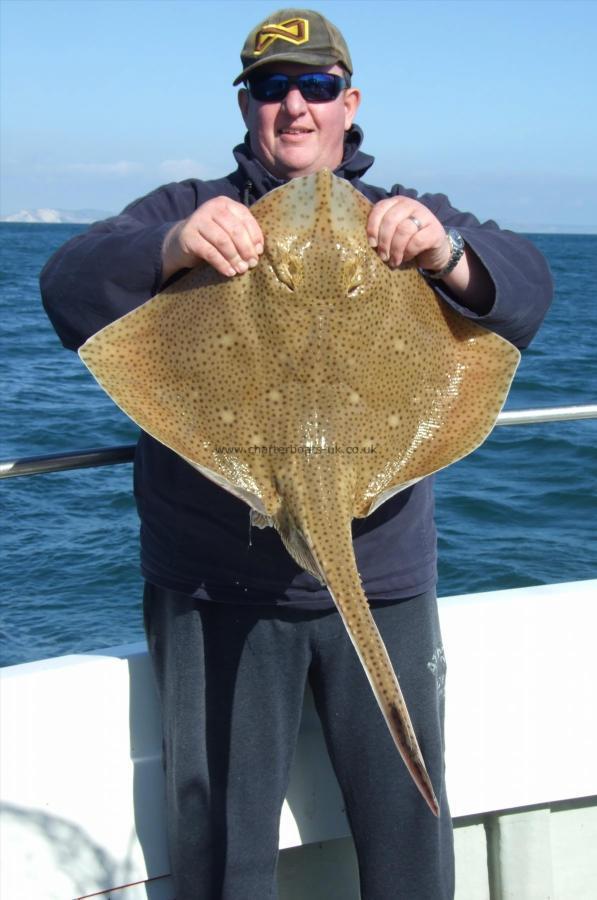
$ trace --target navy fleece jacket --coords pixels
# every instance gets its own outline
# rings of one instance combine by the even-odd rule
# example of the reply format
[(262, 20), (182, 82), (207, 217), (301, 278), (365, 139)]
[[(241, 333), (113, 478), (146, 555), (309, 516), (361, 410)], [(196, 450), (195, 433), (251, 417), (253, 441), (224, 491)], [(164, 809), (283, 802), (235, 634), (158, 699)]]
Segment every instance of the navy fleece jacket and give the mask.
[[(274, 529), (249, 529), (249, 507), (196, 472), (190, 465), (146, 434), (141, 434), (135, 460), (135, 494), (141, 521), (142, 570), (147, 581), (208, 600), (324, 608), (333, 605), (328, 591), (292, 561)], [(75, 351), (90, 335), (146, 301), (161, 288), (161, 243), (172, 224), (188, 216), (206, 200), (221, 195), (249, 204), (281, 184), (253, 157), (247, 139), (233, 151), (239, 167), (228, 176), (214, 181), (189, 180), (164, 186), (129, 205), (120, 215), (96, 224), (61, 248), (46, 265), (40, 278), (45, 309), (65, 346)], [(552, 281), (547, 264), (535, 246), (523, 238), (453, 208), (444, 194), (422, 194), (395, 184), (388, 192), (360, 180), (374, 160), (359, 150), (363, 134), (354, 126), (348, 134), (343, 162), (336, 171), (373, 202), (395, 194), (416, 198), (430, 209), (444, 225), (454, 225), (487, 269), (494, 283), (495, 299), (489, 314), (480, 317), (458, 304), (441, 283), (432, 286), (454, 309), (522, 347), (527, 346), (542, 321), (552, 297)], [(355, 552), (365, 591), (370, 600), (410, 597), (432, 587), (436, 578), (436, 539), (433, 515), (433, 478), (427, 478), (393, 497), (365, 519), (352, 521)]]

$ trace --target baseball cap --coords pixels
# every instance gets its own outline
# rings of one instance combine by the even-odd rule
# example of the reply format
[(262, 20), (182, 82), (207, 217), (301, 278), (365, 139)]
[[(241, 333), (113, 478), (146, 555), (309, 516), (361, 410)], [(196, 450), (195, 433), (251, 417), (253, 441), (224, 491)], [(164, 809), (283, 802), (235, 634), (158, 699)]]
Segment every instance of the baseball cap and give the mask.
[(291, 62), (316, 66), (327, 66), (339, 63), (352, 76), (352, 64), (348, 48), (340, 32), (332, 23), (319, 13), (308, 9), (284, 8), (270, 15), (250, 32), (241, 51), (242, 71), (232, 83), (236, 85), (245, 80), (248, 75), (257, 68), (264, 65), (279, 62)]

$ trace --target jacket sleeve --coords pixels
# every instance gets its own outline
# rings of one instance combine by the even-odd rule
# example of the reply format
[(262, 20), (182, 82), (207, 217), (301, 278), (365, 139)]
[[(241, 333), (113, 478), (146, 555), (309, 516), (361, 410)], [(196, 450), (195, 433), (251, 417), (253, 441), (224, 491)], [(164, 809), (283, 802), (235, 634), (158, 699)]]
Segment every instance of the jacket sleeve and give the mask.
[(521, 349), (528, 345), (539, 328), (552, 300), (553, 286), (551, 274), (546, 260), (532, 242), (513, 232), (501, 229), (491, 220), (482, 223), (470, 213), (464, 213), (453, 208), (444, 194), (425, 194), (417, 197), (416, 192), (395, 186), (391, 193), (412, 196), (428, 207), (444, 225), (457, 228), (468, 246), (477, 255), (493, 281), (495, 296), (491, 310), (486, 315), (478, 315), (459, 303), (457, 298), (440, 282), (433, 282), (433, 287), (448, 304), (462, 315), (499, 334)]
[(161, 282), (161, 248), (166, 233), (173, 223), (191, 214), (198, 204), (196, 182), (184, 182), (164, 186), (127, 206), (121, 214), (95, 224), (84, 233), (70, 240), (52, 256), (41, 272), (40, 285), (44, 307), (63, 344), (70, 349), (76, 350), (88, 337), (143, 303), (159, 290)]

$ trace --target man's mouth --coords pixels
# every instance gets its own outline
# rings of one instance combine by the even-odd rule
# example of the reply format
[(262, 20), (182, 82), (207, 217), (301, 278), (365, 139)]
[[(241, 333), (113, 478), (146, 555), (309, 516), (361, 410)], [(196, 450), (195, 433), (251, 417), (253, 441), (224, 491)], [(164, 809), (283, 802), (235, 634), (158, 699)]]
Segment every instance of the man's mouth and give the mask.
[(297, 127), (280, 128), (278, 134), (293, 135), (301, 135), (308, 134), (312, 133), (312, 129)]

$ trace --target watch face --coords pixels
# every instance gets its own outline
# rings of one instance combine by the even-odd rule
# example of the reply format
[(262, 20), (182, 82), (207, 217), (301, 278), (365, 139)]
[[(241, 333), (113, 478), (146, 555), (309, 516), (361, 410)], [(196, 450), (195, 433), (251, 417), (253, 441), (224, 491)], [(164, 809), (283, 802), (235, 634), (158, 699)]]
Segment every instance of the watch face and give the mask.
[(464, 240), (461, 234), (454, 228), (449, 228), (448, 233), (453, 245), (454, 251), (460, 251), (464, 249)]

